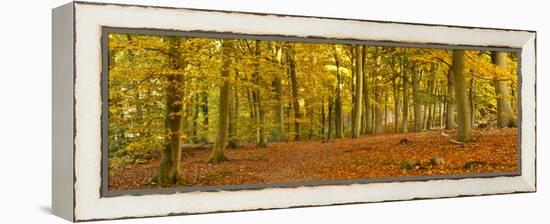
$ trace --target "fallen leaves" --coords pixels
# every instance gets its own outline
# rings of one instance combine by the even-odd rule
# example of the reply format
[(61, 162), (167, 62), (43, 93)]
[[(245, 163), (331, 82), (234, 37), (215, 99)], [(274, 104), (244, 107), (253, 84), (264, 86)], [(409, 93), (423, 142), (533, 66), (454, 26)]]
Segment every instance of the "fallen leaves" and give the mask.
[[(449, 143), (438, 131), (402, 134), (387, 134), (361, 137), (357, 139), (343, 138), (324, 143), (320, 141), (311, 141), (270, 143), (267, 148), (261, 148), (249, 143), (237, 149), (227, 149), (226, 153), (230, 161), (219, 164), (206, 164), (210, 152), (209, 148), (188, 150), (182, 153), (181, 175), (184, 186), (209, 186), (295, 182), (330, 180), (341, 180), (409, 176), (423, 176), (452, 174), (509, 172), (518, 171), (518, 147), (517, 128), (483, 129), (474, 131), (475, 141), (461, 145)], [(152, 176), (159, 165), (158, 155), (154, 155), (150, 161), (137, 163), (119, 168), (109, 167), (109, 190), (156, 188), (159, 186), (149, 184), (147, 180)]]

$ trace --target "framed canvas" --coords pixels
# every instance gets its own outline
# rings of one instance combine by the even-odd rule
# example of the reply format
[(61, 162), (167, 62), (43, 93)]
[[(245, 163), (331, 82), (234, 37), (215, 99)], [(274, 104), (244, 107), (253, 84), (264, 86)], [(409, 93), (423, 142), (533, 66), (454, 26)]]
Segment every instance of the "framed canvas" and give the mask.
[(52, 201), (54, 214), (72, 221), (80, 221), (333, 205), (390, 201), (536, 192), (536, 31), (391, 22), (131, 5), (73, 2), (53, 9), (53, 72), (53, 160)]

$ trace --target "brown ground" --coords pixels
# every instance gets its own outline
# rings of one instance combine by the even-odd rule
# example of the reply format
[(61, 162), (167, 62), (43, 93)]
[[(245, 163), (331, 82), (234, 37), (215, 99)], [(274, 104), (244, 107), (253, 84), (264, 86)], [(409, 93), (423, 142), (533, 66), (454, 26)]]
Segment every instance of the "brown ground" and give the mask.
[[(402, 134), (388, 134), (372, 136), (363, 136), (358, 139), (343, 138), (326, 143), (319, 141), (311, 141), (270, 143), (267, 148), (260, 148), (250, 144), (237, 149), (227, 149), (226, 154), (231, 161), (218, 164), (206, 164), (211, 149), (201, 149), (187, 150), (183, 151), (181, 167), (183, 186), (208, 186), (310, 181), (356, 179), (380, 177), (421, 176), (448, 174), (511, 172), (518, 170), (517, 151), (517, 128), (508, 129), (483, 129), (474, 131), (475, 141), (462, 145), (450, 143), (437, 131)], [(158, 154), (149, 163), (128, 165), (118, 169), (110, 169), (109, 180), (109, 190), (117, 190), (155, 188), (159, 187), (147, 182), (159, 165)], [(435, 156), (443, 158), (446, 162), (440, 166), (430, 166), (430, 158)], [(401, 139), (407, 139), (407, 143), (401, 143)], [(412, 166), (403, 165), (409, 161)]]

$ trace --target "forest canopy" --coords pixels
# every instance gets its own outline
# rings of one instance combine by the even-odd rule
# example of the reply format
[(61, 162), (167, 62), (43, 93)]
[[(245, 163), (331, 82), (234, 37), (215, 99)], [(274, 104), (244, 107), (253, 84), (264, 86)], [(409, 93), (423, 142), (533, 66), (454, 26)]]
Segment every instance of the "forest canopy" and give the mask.
[(251, 144), (263, 149), (273, 143), (286, 142), (327, 142), (344, 138), (356, 139), (365, 136), (441, 130), (450, 144), (460, 145), (476, 140), (475, 129), (517, 127), (518, 83), (517, 65), (518, 56), (515, 52), (474, 50), (396, 47), (349, 44), (296, 42), (244, 39), (221, 39), (175, 36), (110, 33), (108, 37), (108, 138), (109, 168), (115, 170), (130, 164), (145, 164), (160, 154), (159, 164), (150, 180), (163, 186), (181, 183), (181, 166), (182, 150), (189, 148), (208, 148), (210, 156), (203, 162), (218, 163), (231, 160), (225, 151)]

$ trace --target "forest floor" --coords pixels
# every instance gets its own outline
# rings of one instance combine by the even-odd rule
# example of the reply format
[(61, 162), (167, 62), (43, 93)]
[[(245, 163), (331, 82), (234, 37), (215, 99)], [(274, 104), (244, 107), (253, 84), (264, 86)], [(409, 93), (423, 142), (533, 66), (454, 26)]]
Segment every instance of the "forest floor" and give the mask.
[[(187, 149), (183, 151), (181, 167), (183, 186), (208, 186), (294, 182), (392, 177), (409, 176), (423, 176), (453, 174), (506, 172), (518, 171), (518, 131), (515, 127), (505, 129), (480, 129), (474, 131), (475, 141), (461, 145), (448, 142), (447, 138), (442, 135), (440, 131), (428, 131), (419, 133), (370, 135), (362, 136), (357, 139), (346, 138), (333, 140), (329, 142), (317, 141), (281, 142), (271, 143), (265, 148), (258, 147), (254, 144), (248, 144), (236, 149), (226, 149), (226, 154), (230, 161), (218, 164), (206, 163), (212, 149)], [(159, 188), (148, 181), (158, 168), (160, 155), (155, 155), (148, 163), (127, 165), (117, 169), (109, 169), (109, 190), (117, 190)], [(444, 164), (434, 166), (429, 160), (434, 157), (443, 158)], [(454, 139), (454, 134), (449, 135)]]

